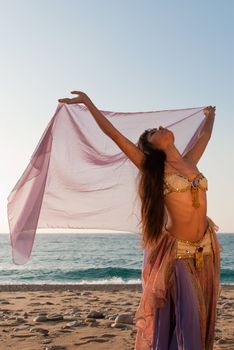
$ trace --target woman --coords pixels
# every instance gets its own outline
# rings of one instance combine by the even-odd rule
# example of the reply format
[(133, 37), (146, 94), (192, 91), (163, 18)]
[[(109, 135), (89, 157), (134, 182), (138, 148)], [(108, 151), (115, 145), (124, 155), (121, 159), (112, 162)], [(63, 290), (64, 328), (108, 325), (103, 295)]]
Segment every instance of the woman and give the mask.
[(85, 104), (104, 133), (109, 136), (139, 169), (139, 193), (141, 201), (142, 242), (145, 254), (142, 274), (143, 280), (143, 292), (140, 304), (136, 313), (136, 321), (137, 333), (135, 345), (135, 350), (209, 350), (213, 348), (216, 307), (219, 291), (220, 255), (216, 232), (217, 227), (207, 216), (207, 205), (206, 201), (207, 179), (198, 171), (197, 164), (202, 155), (211, 136), (215, 114), (215, 107), (210, 106), (204, 109), (206, 120), (203, 130), (198, 141), (188, 153), (183, 157), (175, 146), (173, 133), (167, 129), (161, 127), (144, 131), (138, 142), (138, 147), (117, 130), (96, 107), (86, 94), (80, 91), (72, 91), (79, 97), (62, 99), (58, 101), (64, 103), (81, 103)]

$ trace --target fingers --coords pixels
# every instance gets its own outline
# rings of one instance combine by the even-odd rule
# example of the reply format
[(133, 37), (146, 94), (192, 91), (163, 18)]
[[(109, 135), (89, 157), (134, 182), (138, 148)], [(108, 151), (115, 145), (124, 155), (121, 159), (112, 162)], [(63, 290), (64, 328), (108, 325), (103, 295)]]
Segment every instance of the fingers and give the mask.
[(71, 104), (85, 103), (86, 98), (87, 96), (84, 92), (80, 91), (71, 91), (71, 94), (74, 94), (79, 95), (73, 98), (66, 98), (58, 99), (58, 102), (62, 103)]
[(59, 99), (57, 100), (61, 103), (69, 103), (70, 99), (68, 98), (61, 98), (63, 99)]
[(210, 106), (212, 105), (205, 107), (203, 110), (204, 113), (206, 117), (210, 115), (215, 115), (216, 107), (217, 106)]
[(73, 100), (75, 99), (66, 98), (61, 99), (57, 100), (61, 103), (71, 104), (75, 102)]
[(65, 98), (58, 99), (58, 102), (64, 103), (68, 103), (66, 102), (70, 99), (66, 98)]
[(209, 111), (214, 110), (215, 112), (216, 106), (210, 106), (212, 105), (206, 107), (202, 110), (207, 111)]
[(81, 94), (83, 92), (79, 91), (71, 91), (71, 94)]
[(215, 112), (216, 107), (214, 106), (210, 106), (209, 109), (210, 111), (214, 111)]

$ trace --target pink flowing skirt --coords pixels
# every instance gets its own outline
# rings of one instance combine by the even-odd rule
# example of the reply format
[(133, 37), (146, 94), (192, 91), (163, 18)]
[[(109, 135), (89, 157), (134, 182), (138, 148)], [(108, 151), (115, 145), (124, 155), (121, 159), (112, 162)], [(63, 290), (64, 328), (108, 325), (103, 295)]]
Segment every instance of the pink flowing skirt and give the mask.
[(178, 240), (166, 231), (163, 233), (158, 242), (155, 251), (155, 258), (152, 266), (147, 260), (147, 252), (144, 258), (142, 269), (143, 294), (136, 315), (136, 320), (137, 334), (135, 344), (135, 350), (209, 350), (213, 349), (215, 323), (216, 319), (216, 307), (220, 289), (220, 252), (221, 248), (218, 241), (216, 233), (217, 227), (210, 218), (207, 218), (208, 222), (208, 226), (205, 236), (209, 238), (210, 249), (209, 254), (202, 255), (203, 266), (198, 269), (194, 257), (184, 258), (183, 256), (178, 259)]

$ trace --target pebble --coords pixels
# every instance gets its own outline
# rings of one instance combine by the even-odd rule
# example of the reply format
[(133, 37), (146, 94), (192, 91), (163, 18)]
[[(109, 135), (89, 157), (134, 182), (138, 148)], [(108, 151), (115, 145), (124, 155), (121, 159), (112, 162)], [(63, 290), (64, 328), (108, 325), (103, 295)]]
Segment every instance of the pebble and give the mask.
[(135, 323), (133, 321), (133, 317), (131, 313), (123, 313), (125, 314), (120, 314), (116, 317), (115, 322), (116, 324), (120, 323), (125, 324), (131, 324)]
[(34, 322), (43, 322), (48, 321), (47, 316), (46, 316), (40, 315), (42, 316), (38, 316), (33, 319)]
[(115, 323), (111, 324), (112, 329), (113, 328), (128, 329), (132, 329), (132, 327), (130, 325), (122, 323)]
[(218, 342), (215, 343), (220, 344), (226, 344), (227, 343), (225, 339), (222, 338), (216, 341)]
[(49, 330), (47, 329), (41, 328), (35, 327), (37, 328), (33, 328), (29, 331), (32, 333), (40, 333), (46, 336), (49, 334)]
[(2, 305), (6, 305), (11, 303), (5, 300), (0, 300), (0, 304)]
[(117, 318), (118, 314), (114, 314), (114, 315), (108, 317), (109, 320), (115, 320)]
[(50, 314), (52, 315), (48, 315), (47, 318), (48, 321), (59, 321), (63, 320), (63, 315), (59, 314)]
[(87, 318), (101, 319), (105, 318), (104, 314), (102, 312), (98, 311), (91, 311), (87, 316)]
[(81, 325), (82, 323), (76, 320), (71, 322), (70, 322), (66, 324), (66, 326), (71, 327), (76, 327)]
[(39, 322), (56, 321), (62, 321), (63, 319), (63, 315), (59, 314), (54, 314), (48, 315), (44, 313), (40, 313), (32, 320), (35, 322)]

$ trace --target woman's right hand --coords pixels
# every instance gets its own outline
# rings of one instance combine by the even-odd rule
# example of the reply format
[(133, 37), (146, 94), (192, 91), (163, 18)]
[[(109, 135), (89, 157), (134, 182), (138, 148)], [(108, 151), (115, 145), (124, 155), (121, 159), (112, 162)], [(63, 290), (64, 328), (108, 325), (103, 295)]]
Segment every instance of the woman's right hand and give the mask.
[(75, 94), (79, 96), (72, 98), (64, 98), (58, 99), (58, 102), (68, 104), (77, 104), (81, 103), (86, 104), (89, 98), (88, 97), (84, 92), (80, 91), (71, 91), (71, 94)]
[(215, 114), (216, 106), (207, 106), (207, 107), (203, 109), (204, 113), (204, 115), (207, 117), (216, 115)]

